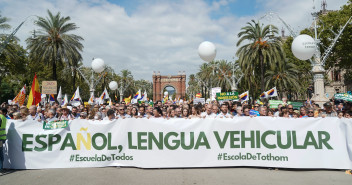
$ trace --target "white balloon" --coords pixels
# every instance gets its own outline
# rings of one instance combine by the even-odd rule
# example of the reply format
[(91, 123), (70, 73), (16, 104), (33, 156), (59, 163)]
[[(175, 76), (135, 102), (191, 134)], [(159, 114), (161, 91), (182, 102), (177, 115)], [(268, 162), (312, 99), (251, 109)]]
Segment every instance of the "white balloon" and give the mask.
[(111, 81), (109, 84), (109, 88), (112, 90), (116, 90), (118, 87), (118, 85), (116, 81)]
[(92, 68), (95, 72), (100, 73), (104, 70), (105, 67), (104, 60), (100, 59), (101, 58), (97, 58), (93, 60), (91, 66), (92, 64)]
[(293, 40), (291, 48), (294, 56), (299, 59), (302, 60), (307, 60), (311, 58), (314, 54), (316, 51), (316, 44), (314, 40), (311, 36), (304, 34), (298, 36)]
[(167, 96), (168, 95), (168, 91), (165, 91), (164, 94), (164, 96)]
[(198, 51), (198, 53), (199, 55), (202, 60), (209, 62), (213, 61), (216, 55), (216, 49), (215, 45), (211, 42), (207, 41), (202, 42), (199, 46)]

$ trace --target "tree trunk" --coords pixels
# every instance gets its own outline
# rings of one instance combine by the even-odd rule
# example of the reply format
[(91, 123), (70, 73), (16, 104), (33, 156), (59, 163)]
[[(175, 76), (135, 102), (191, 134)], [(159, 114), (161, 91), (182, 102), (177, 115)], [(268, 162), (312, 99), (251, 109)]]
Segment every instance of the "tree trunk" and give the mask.
[(52, 71), (53, 69), (52, 73), (53, 71), (53, 80), (56, 81), (57, 80), (56, 67), (56, 62), (57, 61), (53, 62)]
[(76, 70), (74, 67), (73, 71), (74, 69), (73, 74), (73, 91), (75, 91), (76, 75)]
[(261, 71), (261, 92), (264, 92), (264, 59), (262, 54), (260, 51), (259, 55), (260, 59)]

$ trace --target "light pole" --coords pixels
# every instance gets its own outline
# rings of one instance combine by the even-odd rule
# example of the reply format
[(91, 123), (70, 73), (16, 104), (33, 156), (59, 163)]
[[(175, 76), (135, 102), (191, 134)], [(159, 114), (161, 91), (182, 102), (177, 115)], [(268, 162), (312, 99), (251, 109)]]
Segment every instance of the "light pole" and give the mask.
[[(103, 76), (104, 75), (100, 75), (96, 80), (94, 77), (94, 72), (99, 73), (103, 72), (105, 69), (105, 65), (103, 60), (99, 58), (95, 58), (97, 59), (93, 59), (92, 63), (92, 67), (90, 80), (82, 73), (81, 68), (75, 68), (81, 75), (84, 79), (87, 84), (89, 85), (90, 93), (91, 95), (94, 94), (95, 88), (96, 86)], [(74, 69), (74, 67), (72, 67), (72, 72)]]
[[(325, 63), (337, 41), (346, 27), (351, 21), (352, 15), (349, 19), (345, 24), (339, 31), (338, 33), (334, 33), (335, 37), (332, 42), (321, 57), (320, 47), (321, 43), (318, 37), (317, 23), (320, 12), (314, 12), (310, 14), (313, 16), (314, 26), (314, 39), (309, 36), (305, 35), (301, 35), (297, 36), (297, 35), (289, 25), (277, 14), (273, 12), (269, 12), (260, 18), (261, 19), (267, 16), (271, 18), (275, 16), (280, 20), (289, 31), (294, 40), (292, 44), (292, 51), (295, 57), (301, 60), (310, 60), (312, 67), (313, 78), (314, 84), (314, 94), (311, 100), (313, 100), (321, 105), (328, 100), (325, 96), (324, 77), (325, 72), (324, 67)], [(310, 50), (313, 46), (316, 50)], [(312, 41), (314, 43), (309, 43)], [(332, 31), (331, 29), (328, 30)]]
[(130, 81), (123, 86), (123, 82), (121, 78), (120, 83), (120, 85), (117, 85), (119, 84), (115, 81), (111, 81), (109, 84), (109, 88), (112, 90), (118, 90), (118, 91), (120, 95), (120, 102), (122, 102), (125, 90), (128, 88), (132, 81)]
[[(314, 39), (307, 35), (300, 35), (295, 38), (292, 44), (292, 51), (295, 57), (301, 60), (306, 60), (312, 57), (314, 58), (311, 61), (313, 67), (312, 68), (314, 84), (314, 94), (312, 98), (315, 102), (317, 102), (320, 106), (329, 100), (325, 97), (324, 76), (325, 73), (324, 66), (327, 59), (330, 55), (333, 48), (342, 34), (347, 25), (351, 22), (352, 15), (345, 24), (339, 31), (337, 34), (335, 32), (335, 37), (332, 42), (322, 56), (321, 55), (320, 46), (322, 45), (320, 39), (318, 38), (318, 34), (317, 23), (319, 12), (312, 13), (314, 24)], [(314, 50), (311, 51), (313, 46)]]
[(6, 37), (7, 38), (3, 41), (0, 41), (0, 55), (1, 55), (3, 51), (11, 40), (12, 38), (13, 40), (14, 36), (17, 32), (28, 19), (30, 17), (34, 16), (36, 15), (31, 15), (27, 17), (26, 18), (26, 19), (18, 25), (10, 35)]

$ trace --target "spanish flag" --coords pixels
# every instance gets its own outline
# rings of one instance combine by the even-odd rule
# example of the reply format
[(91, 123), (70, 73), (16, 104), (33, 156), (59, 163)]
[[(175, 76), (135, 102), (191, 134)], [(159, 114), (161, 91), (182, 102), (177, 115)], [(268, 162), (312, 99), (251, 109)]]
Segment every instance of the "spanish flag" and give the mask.
[(39, 85), (36, 74), (35, 74), (32, 84), (30, 92), (28, 99), (27, 108), (30, 108), (31, 105), (36, 105), (41, 102), (41, 95)]

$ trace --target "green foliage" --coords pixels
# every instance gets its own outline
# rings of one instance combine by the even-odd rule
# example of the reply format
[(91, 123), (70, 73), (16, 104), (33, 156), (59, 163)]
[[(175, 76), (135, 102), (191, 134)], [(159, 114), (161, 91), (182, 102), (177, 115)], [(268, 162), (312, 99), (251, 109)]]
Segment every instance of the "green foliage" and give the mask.
[[(324, 53), (326, 48), (330, 45), (335, 36), (333, 32), (338, 33), (340, 29), (344, 26), (347, 21), (352, 15), (352, 4), (351, 0), (346, 5), (342, 6), (339, 11), (334, 11), (330, 12), (326, 15), (320, 15), (319, 18), (322, 21), (318, 23), (320, 24), (319, 32), (321, 32), (320, 37), (321, 41), (325, 47), (322, 47), (322, 53)], [(325, 67), (327, 69), (334, 67), (351, 70), (352, 68), (352, 54), (351, 50), (352, 46), (352, 24), (348, 24), (335, 46), (332, 50), (332, 54), (331, 54), (326, 62)]]
[(61, 17), (60, 12), (54, 15), (48, 10), (48, 18), (39, 17), (35, 24), (40, 28), (36, 37), (35, 38), (29, 37), (26, 41), (28, 45), (28, 49), (30, 50), (30, 58), (39, 62), (44, 63), (52, 67), (52, 75), (53, 81), (57, 79), (56, 68), (58, 64), (65, 63), (70, 66), (77, 67), (82, 57), (80, 53), (84, 47), (80, 42), (84, 39), (77, 35), (68, 33), (77, 29), (78, 28), (75, 23), (69, 23), (71, 17)]
[[(244, 42), (248, 43), (241, 46), (236, 53), (239, 59), (239, 65), (243, 71), (245, 80), (249, 83), (248, 86), (251, 93), (255, 98), (260, 93), (264, 91), (264, 79), (266, 70), (271, 68), (272, 70), (275, 66), (276, 62), (283, 59), (283, 54), (281, 38), (274, 36), (274, 34), (278, 34), (278, 30), (275, 26), (271, 25), (264, 25), (259, 23), (253, 20), (247, 23), (247, 26), (241, 28), (242, 31), (238, 34), (239, 40), (237, 43), (237, 46), (241, 45)], [(259, 93), (257, 86), (261, 87)]]

